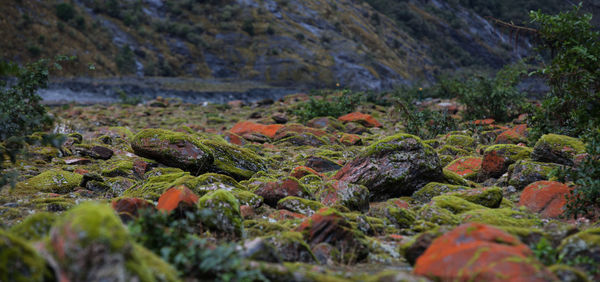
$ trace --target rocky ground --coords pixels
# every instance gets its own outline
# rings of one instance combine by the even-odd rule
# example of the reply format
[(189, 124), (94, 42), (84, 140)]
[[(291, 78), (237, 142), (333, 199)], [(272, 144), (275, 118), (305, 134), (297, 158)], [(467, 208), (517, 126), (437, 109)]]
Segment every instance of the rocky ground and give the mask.
[[(561, 217), (570, 187), (549, 178), (553, 168), (578, 165), (586, 146), (578, 139), (552, 134), (543, 136), (532, 146), (526, 146), (528, 130), (522, 119), (502, 126), (488, 119), (462, 125), (466, 130), (445, 133), (427, 141), (406, 133), (393, 108), (364, 103), (356, 112), (340, 117), (321, 117), (302, 123), (288, 110), (309, 97), (299, 93), (276, 101), (262, 101), (248, 105), (238, 100), (225, 105), (191, 105), (161, 98), (136, 107), (124, 105), (68, 106), (51, 109), (59, 121), (56, 131), (69, 136), (61, 148), (30, 146), (30, 157), (12, 166), (21, 174), (15, 188), (5, 187), (0, 195), (0, 281), (54, 279), (64, 281), (98, 280), (115, 281), (193, 280), (158, 258), (166, 254), (153, 253), (134, 240), (124, 222), (132, 222), (146, 210), (161, 210), (174, 220), (197, 210), (209, 210), (212, 215), (198, 219), (196, 236), (215, 242), (235, 242), (247, 268), (260, 271), (265, 279), (276, 281), (417, 281), (421, 280), (462, 281), (585, 281), (600, 280), (600, 228), (599, 221)], [(461, 110), (452, 100), (436, 104)], [(33, 134), (30, 139), (42, 138), (42, 134)]]

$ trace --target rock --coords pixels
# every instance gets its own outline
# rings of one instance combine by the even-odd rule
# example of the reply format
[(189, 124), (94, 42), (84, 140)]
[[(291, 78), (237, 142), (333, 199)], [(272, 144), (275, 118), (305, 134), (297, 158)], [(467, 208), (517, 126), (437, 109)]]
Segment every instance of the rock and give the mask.
[(106, 147), (102, 146), (94, 146), (90, 149), (91, 155), (90, 153), (90, 157), (97, 159), (106, 160), (110, 159), (113, 156), (114, 152), (110, 149)]
[(335, 162), (326, 158), (314, 156), (310, 156), (306, 161), (305, 166), (315, 170), (316, 171), (320, 173), (328, 172), (333, 171), (339, 170), (342, 166)]
[(557, 164), (536, 162), (527, 160), (521, 160), (510, 166), (509, 165), (508, 174), (508, 185), (513, 186), (519, 190), (523, 189), (526, 186), (536, 181), (549, 180), (549, 175), (552, 170), (561, 166)]
[(521, 212), (507, 208), (499, 208), (495, 209), (485, 208), (480, 209), (473, 209), (465, 212), (460, 215), (460, 219), (463, 223), (468, 222), (473, 222), (492, 225), (498, 227), (517, 227), (528, 228), (539, 227), (541, 226), (541, 222), (534, 214)]
[(217, 190), (200, 198), (197, 205), (201, 208), (212, 210), (212, 215), (203, 222), (207, 227), (218, 232), (222, 232), (229, 235), (237, 237), (241, 237), (243, 233), (242, 218), (238, 201), (236, 199), (230, 192), (223, 190)]
[(288, 122), (288, 119), (285, 114), (281, 113), (276, 113), (271, 116), (271, 118), (278, 124), (284, 124)]
[(68, 159), (64, 159), (65, 163), (65, 164), (70, 165), (85, 165), (91, 163), (91, 160), (86, 158), (66, 158)]
[(495, 144), (510, 144), (527, 143), (527, 139), (528, 131), (526, 124), (521, 124), (503, 132), (496, 137)]
[(591, 281), (587, 278), (587, 275), (579, 269), (567, 265), (561, 264), (557, 264), (549, 267), (548, 269), (557, 277), (558, 277), (559, 281), (568, 282), (587, 282)]
[[(132, 167), (134, 174), (137, 178), (143, 178), (146, 172), (148, 172), (153, 166), (152, 164), (146, 161), (139, 159), (137, 159), (133, 161), (133, 167)], [(156, 163), (154, 163), (155, 167)]]
[(308, 216), (310, 216), (320, 209), (324, 207), (321, 203), (314, 201), (293, 196), (289, 196), (282, 199), (277, 202), (277, 209), (283, 209)]
[(81, 182), (83, 178), (82, 175), (58, 169), (51, 169), (17, 184), (15, 189), (18, 194), (31, 194), (39, 192), (53, 193), (64, 194), (72, 192)]
[(305, 124), (309, 127), (325, 130), (325, 131), (330, 132), (344, 131), (345, 127), (341, 122), (334, 118), (329, 116), (327, 117), (321, 117), (313, 118)]
[(509, 166), (519, 160), (525, 159), (529, 157), (532, 151), (532, 149), (525, 147), (509, 144), (501, 144), (488, 147), (484, 152), (484, 155), (482, 163), (482, 168), (480, 174), (483, 178), (490, 177), (497, 178), (506, 172)]
[(303, 198), (309, 197), (310, 193), (305, 187), (298, 182), (298, 180), (292, 177), (289, 177), (277, 182), (271, 182), (263, 183), (258, 189), (254, 191), (255, 194), (263, 197), (265, 203), (273, 207), (276, 207), (279, 200), (289, 196), (293, 196)]
[(278, 256), (284, 261), (289, 262), (300, 262), (313, 263), (317, 261), (308, 244), (304, 241), (301, 233), (297, 232), (283, 232), (277, 235), (265, 237), (265, 240), (274, 246), (277, 251)]
[(112, 207), (119, 216), (123, 222), (128, 222), (138, 217), (143, 209), (154, 209), (154, 205), (151, 203), (145, 200), (137, 198), (120, 198), (112, 202)]
[(595, 272), (594, 274), (593, 281), (598, 281), (600, 278), (600, 274), (597, 270), (600, 263), (600, 227), (594, 227), (572, 235), (562, 240), (561, 244), (558, 248), (559, 255), (562, 259), (562, 261), (569, 261), (573, 262), (575, 267), (583, 269), (591, 273)]
[(371, 116), (372, 115), (365, 114), (358, 112), (354, 112), (340, 117), (339, 116), (338, 120), (345, 123), (352, 122), (356, 122), (366, 127), (382, 127), (382, 124)]
[(313, 169), (309, 167), (303, 166), (297, 166), (299, 167), (295, 167), (290, 175), (291, 176), (297, 178), (295, 179), (300, 179), (305, 176), (310, 175), (314, 175), (318, 177), (318, 178), (322, 178), (322, 174), (319, 173)]
[(490, 208), (497, 208), (501, 205), (503, 197), (503, 192), (501, 188), (497, 187), (484, 187), (486, 188), (468, 189), (461, 191), (454, 192), (447, 194), (449, 195), (461, 198), (473, 203)]
[(0, 229), (0, 257), (2, 261), (0, 265), (0, 281), (50, 281), (53, 277), (51, 272), (47, 269), (45, 261), (32, 246), (21, 238), (7, 231)]
[(364, 126), (360, 124), (354, 123), (347, 123), (345, 126), (344, 132), (350, 134), (361, 135), (365, 133), (370, 133), (370, 130)]
[(190, 172), (195, 175), (198, 175), (208, 171), (214, 160), (211, 150), (201, 143), (198, 138), (182, 133), (159, 129), (144, 129), (135, 135), (131, 144), (132, 148), (137, 155), (155, 160), (165, 165), (180, 168)]
[(185, 211), (194, 210), (199, 199), (197, 195), (185, 186), (182, 185), (180, 186), (173, 187), (164, 192), (159, 199), (156, 208), (161, 211), (169, 213), (175, 211), (179, 214), (183, 215)]
[(379, 203), (372, 203), (368, 214), (371, 216), (382, 219), (385, 219), (386, 224), (390, 224), (394, 225), (398, 228), (409, 228), (413, 224), (416, 219), (416, 215), (409, 207), (408, 203), (398, 199), (389, 199), (388, 201)]
[(209, 140), (202, 140), (201, 143), (208, 148), (214, 157), (214, 161), (208, 170), (212, 172), (230, 176), (239, 181), (248, 179), (258, 172), (267, 170), (265, 160), (250, 150), (231, 144), (219, 141)]
[(365, 187), (361, 185), (349, 183), (343, 181), (333, 180), (334, 181), (329, 181), (323, 184), (315, 194), (315, 198), (320, 201), (323, 205), (337, 208), (344, 207), (352, 211), (358, 211), (365, 212), (369, 210), (369, 190)]
[(339, 144), (340, 143), (347, 146), (353, 146), (357, 145), (359, 146), (363, 144), (361, 137), (359, 135), (343, 133), (339, 140)]
[(256, 213), (253, 207), (249, 205), (240, 205), (240, 212), (243, 219), (249, 219), (254, 217), (255, 215), (256, 217)]
[(239, 122), (233, 126), (229, 131), (233, 133), (238, 135), (243, 136), (247, 134), (259, 134), (267, 137), (272, 139), (276, 133), (283, 125), (274, 124), (272, 125), (267, 125), (259, 124), (248, 121), (242, 121), (244, 122)]
[(242, 146), (248, 143), (243, 137), (234, 133), (230, 132), (226, 132), (224, 138), (227, 142), (240, 146)]
[(328, 141), (311, 133), (304, 132), (306, 133), (295, 133), (288, 136), (284, 138), (278, 140), (274, 145), (289, 144), (296, 146), (307, 146), (318, 147), (323, 146), (329, 144)]
[(437, 228), (426, 231), (415, 236), (412, 240), (401, 246), (401, 251), (406, 259), (413, 267), (417, 260), (427, 249), (435, 239), (446, 233), (450, 231), (449, 227), (437, 227)]
[(480, 171), (483, 159), (480, 157), (476, 157), (468, 156), (466, 157), (462, 157), (455, 160), (448, 164), (445, 168), (458, 174), (466, 179), (470, 179), (471, 180), (475, 179), (479, 171)]
[(314, 255), (315, 256), (317, 261), (322, 265), (334, 265), (336, 261), (340, 261), (340, 255), (338, 251), (331, 245), (327, 243), (322, 243), (315, 245), (311, 250)]
[(38, 212), (32, 215), (31, 215), (26, 218), (21, 222), (13, 226), (8, 230), (13, 234), (17, 236), (21, 239), (29, 241), (39, 241), (49, 234), (50, 229), (59, 216), (55, 213), (47, 212)]
[(242, 100), (232, 100), (234, 101), (230, 101), (226, 104), (229, 105), (231, 108), (238, 109), (242, 107), (245, 106), (245, 102)]
[(582, 153), (585, 153), (585, 145), (579, 139), (567, 136), (554, 134), (548, 134), (542, 136), (537, 142), (534, 147), (532, 155), (532, 160), (543, 162), (548, 162), (572, 166), (574, 163), (575, 156)]
[(443, 179), (442, 169), (437, 155), (433, 149), (424, 143), (416, 136), (405, 134), (399, 134), (384, 139), (368, 147), (357, 157), (348, 163), (336, 174), (334, 178), (346, 182), (363, 185), (370, 189), (370, 200), (382, 200), (400, 196), (408, 196), (430, 182)]
[(469, 151), (472, 151), (476, 148), (477, 144), (474, 138), (465, 135), (459, 134), (453, 134), (446, 136), (444, 139), (444, 144), (447, 145), (457, 148)]
[(103, 175), (101, 176), (111, 177), (115, 177), (120, 176), (127, 177), (131, 175), (132, 175), (133, 169), (133, 162), (131, 161), (120, 161), (113, 163), (107, 168), (102, 170), (101, 174)]
[(362, 261), (368, 254), (368, 248), (364, 241), (364, 235), (359, 231), (353, 230), (351, 225), (343, 216), (333, 209), (329, 208), (323, 208), (309, 218), (306, 219), (294, 230), (302, 233), (304, 239), (310, 246), (314, 246), (320, 243), (327, 243), (335, 247), (339, 252), (343, 254), (342, 261), (348, 263)]
[(276, 248), (267, 240), (263, 238), (254, 238), (253, 240), (245, 242), (243, 246), (243, 251), (239, 254), (244, 258), (256, 261), (272, 262), (276, 263), (280, 263), (283, 261), (280, 257)]
[(525, 206), (530, 210), (537, 213), (546, 218), (560, 218), (564, 211), (567, 201), (566, 196), (570, 195), (571, 188), (563, 183), (552, 181), (539, 181), (531, 184), (526, 187), (521, 194), (521, 197), (519, 202), (519, 206)]
[(553, 281), (557, 279), (535, 259), (531, 250), (516, 238), (496, 228), (481, 224), (470, 223), (462, 225), (434, 240), (424, 253), (417, 259), (414, 269), (415, 274), (422, 275), (435, 280), (449, 281), (453, 280), (502, 281)]
[(472, 188), (464, 186), (457, 185), (453, 185), (442, 183), (435, 182), (431, 182), (426, 185), (422, 188), (415, 192), (411, 197), (416, 200), (422, 203), (426, 203), (430, 201), (433, 197), (441, 195), (445, 193), (462, 190), (467, 190)]

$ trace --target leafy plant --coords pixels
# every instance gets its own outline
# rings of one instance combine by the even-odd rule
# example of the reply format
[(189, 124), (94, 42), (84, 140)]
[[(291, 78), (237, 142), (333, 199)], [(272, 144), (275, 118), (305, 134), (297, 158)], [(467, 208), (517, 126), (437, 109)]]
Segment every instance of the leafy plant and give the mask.
[(573, 168), (563, 168), (557, 169), (552, 172), (552, 176), (556, 176), (560, 181), (572, 181), (575, 186), (567, 197), (565, 216), (568, 217), (588, 216), (592, 218), (599, 216), (598, 211), (600, 211), (600, 131), (596, 130), (596, 132), (589, 138), (586, 151), (587, 155), (581, 164)]
[(126, 74), (131, 74), (135, 72), (136, 68), (135, 56), (130, 46), (126, 45), (119, 50), (119, 51), (115, 58), (115, 62), (120, 72)]
[(130, 224), (129, 228), (134, 239), (150, 250), (159, 255), (166, 261), (172, 264), (180, 273), (183, 277), (198, 278), (205, 280), (230, 281), (260, 281), (265, 279), (258, 270), (250, 270), (245, 266), (243, 258), (239, 255), (235, 244), (224, 243), (220, 244), (211, 243), (206, 239), (200, 238), (195, 235), (203, 232), (202, 222), (204, 218), (212, 216), (212, 211), (207, 209), (193, 212), (187, 210), (183, 215), (168, 214), (147, 209), (141, 211), (141, 216)]
[(301, 103), (291, 112), (297, 116), (298, 116), (301, 122), (305, 122), (313, 118), (319, 117), (330, 116), (336, 118), (345, 114), (352, 112), (355, 108), (358, 101), (358, 96), (354, 95), (348, 90), (343, 90), (340, 96), (330, 96), (319, 99), (311, 98), (309, 101)]
[(598, 41), (600, 37), (600, 32), (594, 29), (591, 23), (592, 14), (580, 14), (581, 4), (566, 12), (562, 12), (556, 15), (548, 15), (539, 11), (531, 13), (532, 22), (538, 25), (539, 51), (551, 51), (551, 62), (534, 73), (547, 78), (552, 90), (543, 102), (542, 107), (537, 110), (530, 123), (533, 130), (531, 135), (532, 141), (545, 133), (552, 132), (575, 136), (583, 135), (591, 128), (597, 128), (600, 124), (600, 45)]
[(554, 264), (558, 262), (559, 256), (558, 249), (553, 246), (545, 237), (542, 237), (535, 246), (532, 250), (537, 259), (545, 265), (549, 266)]
[(60, 20), (65, 21), (67, 22), (75, 17), (76, 11), (72, 4), (66, 3), (60, 3), (55, 6), (56, 10), (56, 15)]
[(429, 139), (434, 138), (438, 135), (453, 131), (458, 129), (458, 124), (455, 119), (450, 116), (446, 111), (432, 111), (428, 109), (419, 110), (406, 103), (400, 103), (399, 106), (401, 109), (401, 118), (408, 133), (419, 136), (423, 139)]

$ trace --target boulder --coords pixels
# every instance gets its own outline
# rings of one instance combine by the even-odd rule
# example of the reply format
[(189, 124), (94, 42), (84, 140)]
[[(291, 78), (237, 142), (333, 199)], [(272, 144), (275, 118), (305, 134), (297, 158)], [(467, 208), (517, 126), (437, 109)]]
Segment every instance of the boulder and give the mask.
[(520, 198), (519, 206), (525, 206), (530, 210), (537, 213), (546, 218), (560, 218), (564, 211), (567, 201), (566, 196), (570, 195), (571, 188), (565, 184), (554, 181), (540, 181), (529, 184), (523, 191)]
[(527, 143), (527, 138), (528, 132), (527, 125), (521, 124), (512, 128), (501, 133), (496, 137), (495, 142), (497, 144), (510, 144)]
[(198, 207), (202, 209), (209, 209), (213, 214), (201, 223), (205, 224), (210, 229), (215, 231), (224, 233), (231, 236), (237, 237), (241, 237), (243, 233), (242, 217), (241, 214), (238, 200), (229, 192), (224, 190), (217, 190), (205, 195), (198, 200)]
[(311, 216), (320, 209), (324, 207), (323, 204), (319, 203), (319, 202), (301, 198), (292, 196), (289, 196), (282, 199), (277, 202), (277, 209), (283, 209), (288, 210), (292, 212), (302, 214), (307, 216)]
[(249, 179), (257, 172), (267, 170), (266, 161), (252, 151), (235, 145), (220, 141), (210, 140), (202, 140), (201, 143), (208, 148), (214, 157), (214, 163), (209, 167), (209, 171), (230, 176), (238, 181)]
[(242, 121), (244, 122), (239, 122), (233, 126), (229, 131), (233, 133), (242, 136), (250, 134), (250, 135), (255, 134), (262, 135), (267, 137), (271, 139), (275, 136), (275, 133), (284, 125), (277, 124), (267, 125), (254, 123), (249, 121)]
[(169, 213), (175, 211), (182, 214), (188, 210), (192, 210), (195, 208), (199, 198), (198, 196), (184, 185), (173, 187), (164, 192), (159, 199), (156, 208), (161, 211)]
[(569, 261), (573, 262), (573, 266), (583, 269), (594, 274), (593, 281), (599, 281), (600, 277), (600, 272), (598, 272), (598, 265), (600, 265), (600, 227), (594, 227), (572, 235), (562, 240), (561, 244), (558, 248), (559, 256), (564, 261)]
[(422, 203), (426, 203), (430, 201), (433, 197), (441, 195), (445, 193), (462, 190), (467, 190), (472, 188), (469, 187), (435, 182), (431, 182), (426, 185), (422, 188), (415, 192), (411, 197), (417, 201)]
[(365, 212), (369, 210), (369, 190), (365, 187), (361, 185), (349, 183), (337, 180), (333, 180), (324, 183), (315, 194), (315, 198), (321, 202), (324, 205), (332, 207), (344, 207), (350, 210)]
[(422, 275), (434, 280), (451, 281), (457, 280), (462, 281), (553, 281), (557, 278), (537, 261), (529, 247), (522, 243), (516, 238), (496, 228), (482, 224), (470, 223), (462, 225), (434, 240), (424, 253), (415, 261), (414, 274)]
[(345, 123), (351, 122), (355, 122), (360, 124), (366, 127), (382, 127), (382, 124), (370, 115), (369, 114), (365, 114), (358, 112), (355, 112), (339, 117), (338, 120)]
[(0, 265), (0, 281), (49, 281), (53, 278), (51, 272), (47, 269), (45, 260), (40, 256), (33, 246), (28, 243), (23, 239), (7, 231), (0, 229), (0, 258), (2, 262)]
[(536, 181), (549, 180), (550, 172), (554, 169), (561, 167), (559, 164), (536, 162), (529, 160), (521, 160), (510, 166), (509, 165), (508, 174), (508, 185), (513, 186), (519, 190)]
[(315, 170), (316, 171), (320, 173), (322, 173), (339, 170), (342, 166), (335, 162), (327, 158), (315, 156), (310, 156), (306, 161), (305, 166)]
[(273, 207), (276, 207), (279, 200), (289, 196), (293, 196), (303, 198), (310, 198), (310, 193), (303, 185), (299, 183), (297, 179), (292, 177), (288, 177), (283, 180), (275, 182), (269, 182), (263, 183), (253, 192), (257, 195), (263, 197), (265, 203)]
[(435, 151), (429, 146), (424, 144), (419, 137), (407, 134), (399, 134), (384, 139), (368, 147), (357, 157), (348, 163), (336, 174), (334, 178), (346, 182), (363, 185), (370, 189), (370, 200), (383, 200), (400, 196), (408, 196), (430, 182), (443, 179), (442, 167)]
[(480, 157), (466, 156), (468, 157), (462, 157), (452, 161), (445, 168), (458, 174), (466, 179), (470, 179), (471, 180), (475, 179), (479, 171), (480, 171), (483, 159)]
[(529, 158), (533, 149), (521, 146), (509, 144), (499, 144), (488, 147), (489, 148), (485, 149), (480, 174), (483, 178), (491, 177), (495, 178), (499, 177), (507, 171), (509, 166), (519, 160)]
[(33, 194), (39, 192), (64, 194), (72, 192), (78, 187), (84, 177), (79, 174), (66, 171), (59, 169), (50, 169), (38, 175), (16, 184), (15, 191), (20, 194)]
[(542, 136), (536, 143), (533, 150), (532, 157), (533, 160), (543, 162), (548, 162), (572, 166), (574, 163), (575, 156), (579, 154), (585, 153), (585, 146), (583, 142), (576, 138), (562, 135), (552, 134), (548, 134)]

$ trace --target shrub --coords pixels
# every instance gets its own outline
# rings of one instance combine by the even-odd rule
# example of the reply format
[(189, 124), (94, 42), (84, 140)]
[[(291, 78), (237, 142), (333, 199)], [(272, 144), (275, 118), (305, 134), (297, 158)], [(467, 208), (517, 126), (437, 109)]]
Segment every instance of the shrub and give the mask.
[(204, 219), (212, 216), (212, 210), (201, 210), (194, 212), (186, 212), (184, 216), (177, 218), (162, 212), (147, 209), (141, 211), (141, 216), (128, 226), (134, 239), (150, 250), (159, 255), (166, 261), (170, 263), (185, 277), (200, 277), (206, 280), (229, 281), (260, 281), (265, 279), (258, 270), (248, 270), (237, 250), (235, 244), (214, 244), (205, 239), (200, 238), (195, 235), (203, 231), (201, 223)]
[(416, 135), (423, 139), (429, 139), (434, 138), (438, 135), (453, 131), (458, 129), (458, 124), (455, 119), (450, 116), (446, 111), (432, 111), (428, 109), (420, 110), (422, 111), (408, 105), (411, 105), (407, 103), (401, 103), (399, 104), (401, 111), (401, 118), (407, 132), (411, 134)]
[(60, 3), (55, 6), (56, 12), (56, 16), (61, 20), (67, 22), (74, 18), (76, 13), (75, 9), (71, 4), (67, 3)]
[(130, 74), (134, 73), (136, 69), (135, 56), (132, 50), (129, 45), (125, 45), (120, 49), (115, 58), (115, 62), (119, 71), (124, 74)]
[(242, 25), (242, 30), (249, 34), (250, 36), (254, 36), (255, 34), (253, 22), (252, 20), (245, 20)]
[(291, 112), (297, 116), (298, 116), (301, 122), (305, 122), (313, 118), (319, 117), (330, 116), (336, 118), (345, 114), (352, 112), (355, 108), (358, 101), (357, 100), (358, 96), (352, 95), (350, 91), (345, 90), (341, 92), (341, 96), (336, 96), (326, 97), (319, 99), (311, 98), (309, 101), (301, 103)]

